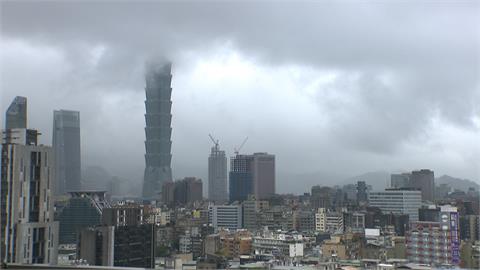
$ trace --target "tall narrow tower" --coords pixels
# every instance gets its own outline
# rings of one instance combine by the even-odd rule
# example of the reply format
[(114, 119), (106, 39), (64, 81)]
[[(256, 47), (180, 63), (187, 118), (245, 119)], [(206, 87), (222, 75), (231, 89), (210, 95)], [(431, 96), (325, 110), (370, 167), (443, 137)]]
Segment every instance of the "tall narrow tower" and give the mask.
[(159, 199), (163, 183), (172, 180), (171, 159), (171, 117), (171, 107), (172, 103), (171, 98), (171, 91), (172, 93), (171, 82), (172, 77), (171, 70), (171, 63), (162, 64), (154, 63), (148, 63), (146, 69), (146, 102), (145, 100), (146, 112), (145, 117), (146, 123), (145, 132), (146, 136), (145, 145), (146, 151), (145, 158), (146, 166), (144, 174), (143, 197), (150, 200)]
[(219, 149), (218, 140), (211, 149), (211, 153), (208, 159), (208, 195), (210, 200), (217, 202), (224, 202), (228, 201), (227, 186), (227, 161), (225, 151)]
[(68, 192), (77, 191), (81, 190), (81, 163), (80, 112), (67, 110), (54, 110), (53, 132), (52, 143), (55, 154), (55, 195), (62, 195)]

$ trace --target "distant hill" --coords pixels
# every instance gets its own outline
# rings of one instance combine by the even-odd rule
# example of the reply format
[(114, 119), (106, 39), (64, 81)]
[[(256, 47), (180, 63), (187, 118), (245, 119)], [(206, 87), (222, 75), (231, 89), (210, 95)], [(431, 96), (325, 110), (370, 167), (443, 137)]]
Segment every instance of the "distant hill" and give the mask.
[(437, 185), (444, 184), (448, 184), (451, 188), (462, 190), (466, 192), (468, 188), (473, 187), (477, 190), (480, 190), (480, 185), (472, 180), (456, 178), (451, 176), (445, 175), (444, 175), (435, 179), (435, 184)]
[[(341, 186), (349, 184), (355, 184), (359, 181), (365, 181), (367, 185), (371, 185), (374, 191), (381, 191), (390, 186), (390, 177), (391, 173), (386, 171), (375, 171), (373, 172), (367, 172), (356, 176), (350, 177), (338, 174), (325, 172), (317, 172), (297, 174), (282, 172), (278, 172), (277, 177), (277, 192), (282, 193), (288, 193), (301, 194), (305, 192), (310, 192), (311, 187), (315, 185), (330, 186)], [(435, 184), (438, 185), (445, 183), (454, 188), (467, 191), (469, 187), (474, 187), (478, 190), (480, 190), (480, 185), (471, 180), (455, 178), (447, 175), (443, 175), (435, 179)]]
[(322, 172), (298, 173), (291, 173), (280, 171), (277, 174), (277, 193), (285, 193), (302, 194), (306, 192), (310, 192), (312, 186), (316, 185), (327, 186), (332, 186), (340, 184), (343, 185), (342, 178), (343, 180), (347, 176), (334, 173)]

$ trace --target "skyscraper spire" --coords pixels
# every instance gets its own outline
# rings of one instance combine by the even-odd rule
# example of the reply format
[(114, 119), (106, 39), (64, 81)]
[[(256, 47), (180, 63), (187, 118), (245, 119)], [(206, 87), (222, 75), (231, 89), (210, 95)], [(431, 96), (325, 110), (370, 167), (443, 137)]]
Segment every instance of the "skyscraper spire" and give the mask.
[(171, 70), (171, 63), (165, 63), (161, 64), (152, 62), (147, 64), (146, 77), (146, 102), (145, 100), (146, 112), (145, 117), (146, 123), (145, 132), (146, 136), (145, 145), (146, 151), (145, 158), (146, 166), (144, 174), (143, 195), (144, 199), (159, 199), (163, 183), (172, 180), (171, 161), (171, 117), (171, 107), (172, 103), (171, 98), (171, 91), (172, 93), (171, 82), (172, 77)]
[(6, 116), (5, 129), (23, 128), (27, 128), (27, 101), (26, 97), (18, 96), (16, 96), (8, 108), (6, 112)]

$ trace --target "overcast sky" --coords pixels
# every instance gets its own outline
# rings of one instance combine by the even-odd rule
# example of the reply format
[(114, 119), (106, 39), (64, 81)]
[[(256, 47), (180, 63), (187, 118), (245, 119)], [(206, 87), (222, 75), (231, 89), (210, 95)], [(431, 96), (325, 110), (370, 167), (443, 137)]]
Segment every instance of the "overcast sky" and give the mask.
[[(211, 145), (208, 134), (213, 134), (230, 156), (245, 137), (250, 137), (241, 152), (268, 152), (277, 155), (278, 192), (309, 190), (308, 186), (296, 182), (291, 175), (320, 172), (348, 176), (379, 170), (391, 172), (430, 168), (439, 176), (445, 174), (480, 181), (480, 6), (478, 1), (406, 1), (345, 1), (293, 2), (215, 1), (199, 3), (181, 2), (97, 2), (91, 1), (1, 2), (0, 87), (0, 105), (3, 113), (15, 95), (27, 96), (29, 109), (29, 126), (41, 130), (43, 143), (51, 144), (52, 115), (54, 109), (68, 109), (81, 111), (82, 154), (83, 166), (98, 165), (117, 175), (139, 182), (143, 178), (144, 160), (144, 63), (147, 58), (163, 56), (173, 61), (173, 110), (173, 177), (196, 176), (206, 179), (207, 159)], [(327, 179), (315, 179), (320, 184)]]

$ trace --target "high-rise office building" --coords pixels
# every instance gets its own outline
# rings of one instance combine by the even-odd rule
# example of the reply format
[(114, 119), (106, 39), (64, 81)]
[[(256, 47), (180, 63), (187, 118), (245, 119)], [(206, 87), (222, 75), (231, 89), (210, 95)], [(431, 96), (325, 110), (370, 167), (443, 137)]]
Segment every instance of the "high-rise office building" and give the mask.
[(227, 161), (225, 153), (226, 152), (219, 149), (218, 143), (216, 143), (214, 147), (211, 148), (211, 152), (208, 161), (208, 196), (211, 201), (220, 202), (224, 202), (228, 200), (227, 187)]
[(186, 178), (172, 182), (164, 182), (162, 190), (162, 202), (167, 205), (171, 206), (180, 205), (185, 205), (190, 204), (197, 201), (201, 201), (203, 198), (203, 184), (201, 179), (194, 177), (186, 177)]
[(58, 254), (58, 222), (54, 222), (53, 188), (54, 168), (53, 151), (51, 147), (37, 144), (38, 132), (34, 130), (18, 129), (8, 129), (1, 148), (1, 203), (1, 229), (0, 258), (2, 263), (45, 264), (56, 264)]
[(419, 208), (421, 208), (421, 192), (418, 190), (406, 188), (399, 189), (395, 189), (385, 189), (385, 191), (377, 192), (370, 192), (368, 200), (371, 207), (377, 207), (385, 214), (393, 213), (394, 214), (405, 214), (409, 215), (410, 221), (419, 221)]
[(237, 201), (241, 202), (247, 199), (249, 195), (254, 193), (253, 184), (253, 156), (249, 155), (237, 155), (231, 158), (231, 161), (229, 177), (229, 196), (231, 202)]
[(110, 226), (99, 226), (86, 228), (79, 232), (78, 254), (78, 258), (85, 260), (91, 265), (105, 266), (128, 267), (146, 268), (150, 269), (155, 267), (155, 248), (156, 232), (154, 224), (142, 224), (140, 225)]
[(81, 188), (81, 163), (80, 130), (80, 113), (77, 111), (60, 110), (54, 111), (53, 124), (53, 139), (52, 143), (55, 154), (55, 195), (62, 195), (68, 192), (79, 191)]
[(253, 188), (255, 196), (259, 200), (268, 198), (275, 194), (275, 156), (267, 153), (253, 153)]
[(316, 185), (311, 188), (311, 196), (310, 200), (311, 204), (314, 209), (323, 208), (329, 209), (331, 207), (332, 203), (332, 195), (333, 191), (331, 187), (322, 186)]
[(220, 228), (223, 228), (231, 230), (236, 230), (242, 228), (242, 205), (214, 205), (209, 207), (209, 212), (210, 220), (216, 231)]
[(421, 190), (422, 198), (423, 201), (428, 201), (433, 202), (435, 198), (435, 185), (434, 172), (430, 170), (426, 169), (421, 169), (423, 170), (416, 171), (412, 171), (409, 183), (410, 183), (409, 187), (412, 187), (417, 188)]
[(252, 155), (237, 155), (231, 158), (231, 163), (229, 177), (229, 181), (230, 201), (243, 201), (247, 199), (248, 195), (253, 194), (258, 199), (265, 199), (275, 194), (275, 156), (265, 153), (255, 153)]
[(161, 194), (161, 190), (164, 182), (172, 181), (171, 158), (171, 134), (172, 130), (171, 125), (171, 105), (172, 107), (171, 94), (172, 90), (171, 85), (172, 76), (171, 71), (171, 63), (163, 64), (151, 63), (147, 65), (146, 78), (146, 102), (145, 100), (146, 112), (145, 117), (146, 123), (145, 132), (146, 136), (145, 145), (146, 151), (145, 158), (146, 166), (144, 174), (143, 195), (144, 199), (157, 199)]
[(176, 204), (182, 204), (184, 205), (192, 203), (196, 201), (201, 201), (203, 198), (203, 187), (202, 180), (194, 177), (187, 177), (181, 180), (175, 181), (175, 185), (174, 198)]
[(391, 182), (390, 187), (393, 188), (406, 188), (410, 186), (410, 180), (411, 174), (409, 173), (403, 173), (399, 174), (391, 174)]
[(368, 199), (367, 186), (365, 181), (358, 181), (357, 184), (357, 203), (364, 203), (368, 201)]
[(5, 129), (23, 129), (27, 128), (27, 99), (24, 97), (16, 96), (8, 108), (6, 112), (6, 116)]

